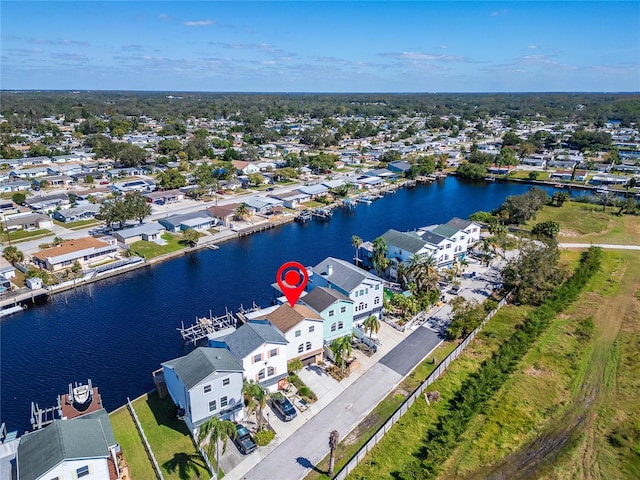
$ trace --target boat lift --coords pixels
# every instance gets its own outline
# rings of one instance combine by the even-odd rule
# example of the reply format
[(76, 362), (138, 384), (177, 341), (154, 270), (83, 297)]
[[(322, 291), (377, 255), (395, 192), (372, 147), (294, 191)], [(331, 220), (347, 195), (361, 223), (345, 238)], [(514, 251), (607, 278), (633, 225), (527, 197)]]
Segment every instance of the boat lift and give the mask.
[(214, 332), (228, 328), (235, 328), (236, 324), (236, 320), (232, 314), (225, 308), (225, 314), (214, 318), (211, 313), (209, 317), (196, 318), (196, 323), (185, 328), (183, 321), (181, 328), (177, 329), (180, 333), (184, 342), (192, 342), (195, 346), (199, 340), (205, 339)]

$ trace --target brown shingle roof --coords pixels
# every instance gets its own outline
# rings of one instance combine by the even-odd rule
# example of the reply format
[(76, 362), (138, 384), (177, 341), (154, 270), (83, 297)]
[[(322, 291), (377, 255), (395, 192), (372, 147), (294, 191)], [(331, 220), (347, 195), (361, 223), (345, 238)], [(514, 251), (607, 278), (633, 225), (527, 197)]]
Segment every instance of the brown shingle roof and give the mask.
[(47, 257), (55, 257), (90, 248), (101, 248), (109, 245), (108, 244), (92, 237), (86, 237), (82, 238), (64, 241), (60, 246), (45, 249), (34, 254), (33, 257), (37, 258), (44, 261)]
[(288, 304), (284, 304), (266, 316), (267, 319), (277, 328), (282, 332), (285, 333), (306, 318), (322, 321), (320, 316), (304, 305), (296, 305), (292, 309)]

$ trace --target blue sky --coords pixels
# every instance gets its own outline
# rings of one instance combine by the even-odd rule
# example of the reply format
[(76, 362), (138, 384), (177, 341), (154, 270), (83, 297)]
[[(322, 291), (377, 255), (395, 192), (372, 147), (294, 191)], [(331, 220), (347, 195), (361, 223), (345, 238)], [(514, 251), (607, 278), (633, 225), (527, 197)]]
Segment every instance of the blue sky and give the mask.
[(110, 1), (43, 2), (1, 0), (1, 89), (129, 90), (259, 92), (502, 92), (535, 91), (640, 91), (640, 2), (545, 2), (429, 2), (217, 1)]

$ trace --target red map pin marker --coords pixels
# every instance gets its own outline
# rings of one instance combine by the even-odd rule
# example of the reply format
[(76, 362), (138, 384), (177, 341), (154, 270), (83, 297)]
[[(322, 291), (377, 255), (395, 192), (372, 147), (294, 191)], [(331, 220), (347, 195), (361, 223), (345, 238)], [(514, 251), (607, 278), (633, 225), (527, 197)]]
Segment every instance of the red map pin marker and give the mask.
[(296, 303), (307, 284), (308, 278), (308, 274), (306, 268), (298, 262), (291, 261), (282, 265), (278, 270), (276, 278), (277, 282), (287, 299), (292, 308)]

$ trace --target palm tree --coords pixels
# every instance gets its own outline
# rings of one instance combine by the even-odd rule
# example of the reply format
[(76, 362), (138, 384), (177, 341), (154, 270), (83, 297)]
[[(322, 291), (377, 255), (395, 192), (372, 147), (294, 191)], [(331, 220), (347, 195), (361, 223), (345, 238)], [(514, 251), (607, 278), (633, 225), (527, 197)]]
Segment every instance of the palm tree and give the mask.
[(436, 267), (436, 261), (433, 256), (417, 255), (413, 255), (409, 260), (409, 264), (407, 268), (407, 274), (415, 285), (418, 292), (427, 292), (438, 288), (437, 287), (438, 273)]
[(374, 269), (379, 276), (389, 265), (389, 260), (386, 256), (388, 250), (387, 248), (386, 241), (381, 237), (377, 237), (373, 242), (373, 258), (372, 260)]
[(234, 217), (239, 220), (243, 220), (248, 217), (249, 217), (251, 212), (250, 211), (248, 205), (243, 202), (238, 205), (234, 211)]
[(336, 339), (331, 343), (330, 348), (334, 356), (336, 364), (341, 368), (342, 375), (344, 373), (346, 364), (346, 360), (350, 357), (352, 353), (352, 349), (351, 340), (352, 335), (348, 335)]
[(2, 256), (10, 263), (14, 265), (16, 263), (24, 261), (24, 253), (20, 251), (17, 247), (13, 246), (7, 246), (4, 250)]
[(339, 432), (337, 430), (333, 430), (330, 434), (329, 440), (330, 452), (329, 472), (329, 476), (333, 476), (334, 470), (335, 459), (334, 454), (335, 456), (335, 451), (338, 445), (339, 436)]
[(221, 420), (215, 416), (200, 426), (198, 437), (198, 443), (202, 445), (206, 445), (206, 452), (209, 459), (215, 452), (216, 456), (216, 478), (219, 478), (220, 465), (219, 460), (220, 449), (218, 445), (218, 441), (222, 441), (222, 453), (226, 453), (227, 439), (230, 437), (235, 439), (237, 435), (236, 425), (232, 421), (226, 420)]
[(249, 413), (257, 410), (257, 415), (258, 427), (260, 427), (262, 422), (262, 413), (267, 401), (267, 395), (264, 389), (259, 384), (252, 380), (248, 381), (245, 378), (243, 382), (244, 383), (243, 388), (245, 400)]
[(354, 262), (357, 266), (359, 260), (360, 260), (358, 256), (358, 251), (359, 247), (363, 244), (362, 238), (356, 235), (353, 235), (351, 239), (351, 243), (355, 250), (354, 258)]
[(370, 315), (363, 323), (365, 330), (369, 332), (369, 339), (372, 340), (373, 333), (377, 334), (379, 332), (381, 325), (379, 319), (374, 315)]

